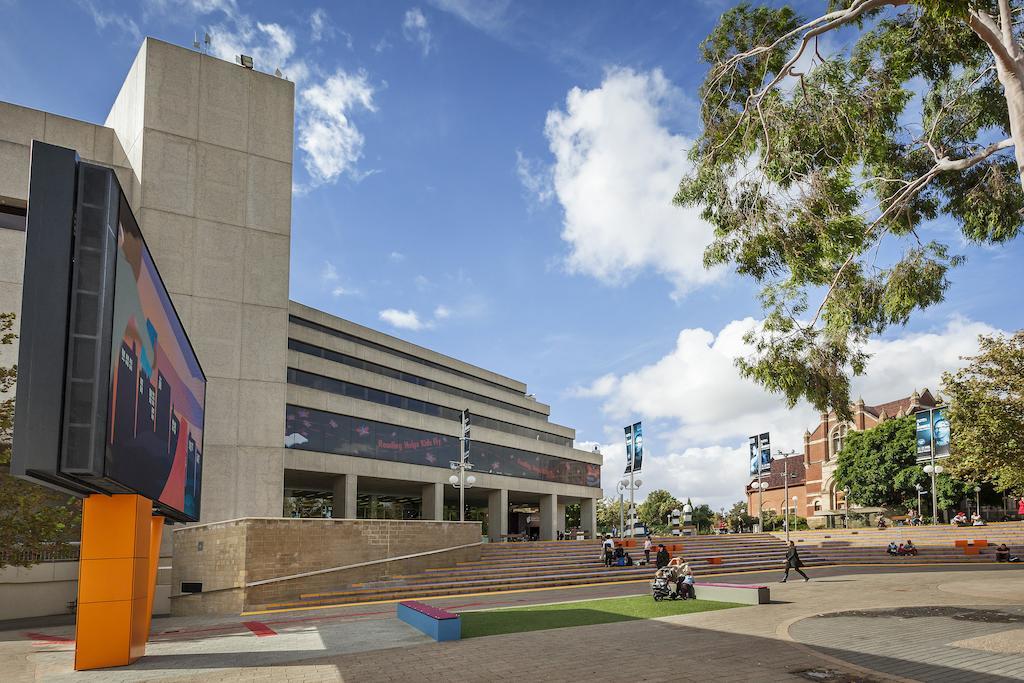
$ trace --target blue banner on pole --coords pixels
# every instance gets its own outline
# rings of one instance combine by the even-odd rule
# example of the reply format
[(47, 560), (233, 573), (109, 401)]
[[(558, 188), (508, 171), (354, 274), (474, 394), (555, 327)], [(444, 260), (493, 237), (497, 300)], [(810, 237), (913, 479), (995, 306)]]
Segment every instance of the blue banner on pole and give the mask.
[(627, 460), (625, 473), (629, 473), (632, 469), (633, 461), (633, 430), (632, 425), (624, 427), (625, 435)]

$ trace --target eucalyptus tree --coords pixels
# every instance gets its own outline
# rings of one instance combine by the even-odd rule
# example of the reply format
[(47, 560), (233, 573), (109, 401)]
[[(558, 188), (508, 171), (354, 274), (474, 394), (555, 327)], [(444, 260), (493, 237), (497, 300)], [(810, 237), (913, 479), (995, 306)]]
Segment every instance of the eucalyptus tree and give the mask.
[(915, 312), (944, 301), (951, 270), (964, 260), (930, 228), (937, 219), (954, 222), (967, 243), (1000, 245), (1020, 233), (1024, 203), (1024, 51), (1021, 46), (1023, 2), (1007, 0), (850, 0), (830, 3), (827, 13), (807, 20), (788, 7), (755, 7), (746, 2), (726, 12), (699, 49), (709, 68), (700, 92), (703, 130), (690, 152), (693, 169), (681, 182), (675, 203), (699, 207), (715, 234), (703, 257), (707, 267), (728, 267), (757, 281), (765, 313), (762, 325), (748, 336), (752, 354), (736, 361), (742, 373), (785, 397), (791, 406), (803, 398), (820, 410), (833, 409), (848, 418), (850, 378), (866, 371), (865, 341), (893, 326), (905, 325)]

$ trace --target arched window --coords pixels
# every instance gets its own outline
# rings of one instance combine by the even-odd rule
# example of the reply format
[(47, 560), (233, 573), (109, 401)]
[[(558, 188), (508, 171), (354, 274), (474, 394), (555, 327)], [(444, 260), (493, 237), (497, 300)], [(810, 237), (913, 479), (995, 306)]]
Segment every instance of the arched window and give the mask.
[(843, 447), (848, 430), (848, 425), (844, 424), (838, 425), (831, 431), (829, 445), (830, 459), (836, 457), (842, 449)]
[(820, 499), (814, 501), (814, 511), (819, 513), (822, 509), (822, 507)]

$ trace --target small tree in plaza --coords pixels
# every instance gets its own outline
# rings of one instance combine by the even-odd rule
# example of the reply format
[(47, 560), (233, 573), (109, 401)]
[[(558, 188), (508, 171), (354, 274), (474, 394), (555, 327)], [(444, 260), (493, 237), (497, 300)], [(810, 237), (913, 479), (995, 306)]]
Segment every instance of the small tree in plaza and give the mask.
[[(60, 553), (77, 529), (80, 518), (80, 505), (77, 500), (57, 493), (39, 485), (15, 478), (9, 474), (14, 423), (14, 398), (0, 399), (0, 569), (6, 565), (30, 566), (46, 556)], [(16, 337), (13, 332), (14, 314), (0, 312), (0, 345), (11, 345)], [(15, 388), (17, 367), (0, 367), (0, 395), (8, 395)]]
[(969, 365), (956, 373), (946, 373), (943, 377), (943, 389), (951, 401), (950, 414), (951, 434), (949, 468), (954, 475), (966, 481), (991, 482), (997, 490), (1024, 495), (1024, 330), (1010, 336), (982, 336), (979, 340), (979, 354), (969, 359)]
[[(850, 432), (839, 455), (835, 475), (836, 489), (850, 489), (851, 504), (892, 509), (915, 508), (917, 503), (917, 484), (928, 490), (931, 485), (931, 478), (916, 461), (915, 417), (911, 416), (887, 420), (869, 430)], [(943, 473), (937, 477), (938, 502), (940, 509), (956, 508), (972, 486)]]
[[(694, 169), (682, 179), (675, 202), (697, 208), (714, 229), (714, 239), (703, 255), (707, 267), (728, 266), (759, 283), (765, 319), (748, 337), (753, 353), (736, 361), (742, 373), (785, 397), (791, 407), (801, 400), (849, 420), (849, 377), (865, 372), (867, 339), (944, 300), (950, 269), (961, 263), (948, 244), (927, 234), (928, 221), (942, 217), (960, 226), (961, 240), (974, 244), (1003, 244), (1017, 236), (1024, 221), (1024, 55), (1020, 0), (849, 0), (829, 3), (829, 12), (812, 19), (801, 18), (789, 7), (754, 7), (746, 1), (724, 13), (700, 49), (709, 69), (700, 91), (702, 132), (689, 153)], [(820, 40), (840, 31), (853, 45), (830, 54)]]
[(682, 510), (683, 504), (665, 489), (657, 489), (650, 492), (644, 501), (638, 505), (637, 512), (640, 521), (651, 529), (668, 529), (668, 517), (674, 509)]
[(746, 501), (737, 501), (726, 514), (727, 523), (732, 530), (739, 531), (745, 528), (750, 528), (756, 520), (756, 517), (748, 515), (748, 507)]

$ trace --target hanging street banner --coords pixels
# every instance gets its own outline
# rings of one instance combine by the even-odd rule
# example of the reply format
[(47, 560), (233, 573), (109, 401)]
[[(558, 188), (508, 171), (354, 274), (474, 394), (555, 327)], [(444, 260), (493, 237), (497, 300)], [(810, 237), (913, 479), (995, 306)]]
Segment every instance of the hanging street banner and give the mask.
[(642, 465), (643, 449), (642, 425), (640, 421), (630, 426), (624, 427), (626, 444), (627, 461), (625, 473), (635, 472), (640, 471)]
[(757, 477), (759, 473), (769, 472), (771, 468), (771, 454), (769, 433), (763, 433), (759, 435), (754, 435), (749, 437), (749, 449), (750, 463), (749, 474)]
[(916, 426), (916, 443), (917, 459), (919, 463), (930, 462), (932, 458), (932, 450), (936, 460), (948, 457), (950, 453), (950, 424), (948, 419), (946, 406), (919, 411), (915, 414)]

